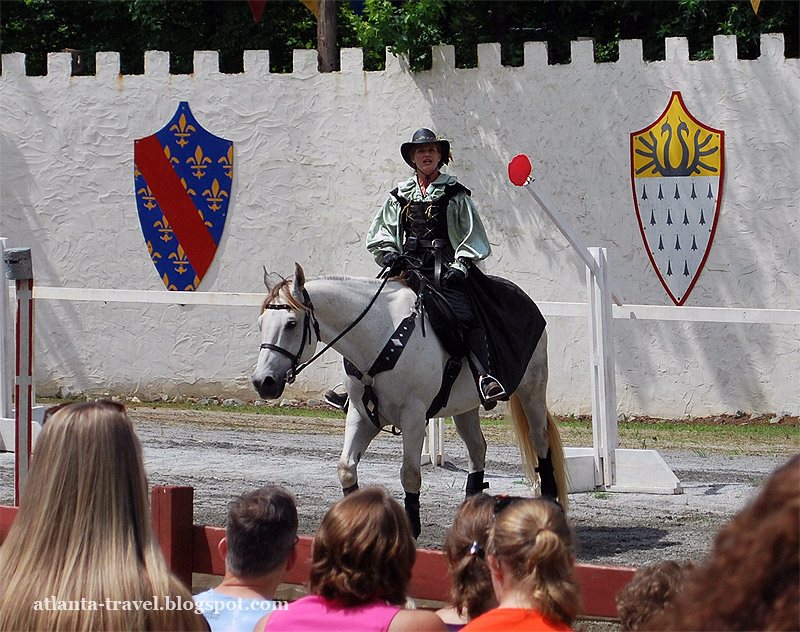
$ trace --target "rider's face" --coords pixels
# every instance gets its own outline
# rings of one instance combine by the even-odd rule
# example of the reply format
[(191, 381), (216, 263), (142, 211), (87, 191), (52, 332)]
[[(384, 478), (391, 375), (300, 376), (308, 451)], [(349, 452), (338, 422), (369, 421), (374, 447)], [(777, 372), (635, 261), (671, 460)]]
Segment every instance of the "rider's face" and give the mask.
[(423, 174), (429, 176), (437, 171), (441, 158), (441, 154), (438, 143), (426, 143), (415, 147), (412, 154), (411, 158), (417, 170)]

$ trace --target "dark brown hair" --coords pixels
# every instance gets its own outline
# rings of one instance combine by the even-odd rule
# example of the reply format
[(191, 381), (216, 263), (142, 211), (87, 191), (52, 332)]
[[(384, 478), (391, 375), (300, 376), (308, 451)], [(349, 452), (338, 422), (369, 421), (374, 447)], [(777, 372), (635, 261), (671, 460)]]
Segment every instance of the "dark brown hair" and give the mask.
[(446, 557), (451, 581), (451, 602), (460, 616), (466, 613), (468, 619), (473, 619), (497, 605), (491, 580), (491, 574), (485, 556), (495, 500), (492, 496), (480, 493), (473, 495), (461, 504), (444, 542), (443, 551)]
[(711, 556), (689, 580), (670, 605), (663, 612), (653, 616), (643, 628), (649, 630), (754, 630), (771, 631), (800, 629), (800, 456), (795, 456), (768, 479), (759, 495), (724, 526), (717, 536)]
[(380, 600), (396, 605), (403, 605), (416, 555), (416, 548), (409, 521), (402, 507), (381, 488), (370, 487), (352, 493), (335, 503), (324, 517), (313, 540), (309, 587), (310, 592), (349, 607)]
[(226, 565), (233, 574), (242, 577), (253, 577), (269, 573), (285, 561), (295, 543), (297, 533), (298, 521), (295, 499), (288, 491), (279, 486), (266, 486), (257, 490), (244, 493), (229, 504), (226, 531), (227, 546)]

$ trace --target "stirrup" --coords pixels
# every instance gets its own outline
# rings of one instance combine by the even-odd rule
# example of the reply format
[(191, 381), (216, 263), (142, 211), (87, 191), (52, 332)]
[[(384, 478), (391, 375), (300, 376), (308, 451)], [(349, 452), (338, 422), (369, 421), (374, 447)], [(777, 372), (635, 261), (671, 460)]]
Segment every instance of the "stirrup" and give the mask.
[(346, 410), (349, 400), (347, 393), (341, 394), (330, 388), (330, 390), (326, 391), (324, 395), (324, 399), (329, 405), (342, 410)]
[(480, 375), (478, 384), (480, 391), (482, 397), (486, 403), (490, 403), (498, 401), (506, 396), (506, 391), (497, 379), (490, 375)]

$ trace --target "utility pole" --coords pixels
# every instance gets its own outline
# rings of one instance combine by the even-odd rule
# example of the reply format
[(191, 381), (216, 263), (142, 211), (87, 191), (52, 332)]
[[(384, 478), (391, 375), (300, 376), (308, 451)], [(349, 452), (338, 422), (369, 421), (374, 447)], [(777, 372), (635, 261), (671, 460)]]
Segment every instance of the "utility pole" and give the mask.
[(336, 45), (337, 39), (337, 0), (319, 0), (318, 4), (317, 27), (318, 49), (318, 68), (320, 72), (332, 72), (338, 70), (338, 58)]

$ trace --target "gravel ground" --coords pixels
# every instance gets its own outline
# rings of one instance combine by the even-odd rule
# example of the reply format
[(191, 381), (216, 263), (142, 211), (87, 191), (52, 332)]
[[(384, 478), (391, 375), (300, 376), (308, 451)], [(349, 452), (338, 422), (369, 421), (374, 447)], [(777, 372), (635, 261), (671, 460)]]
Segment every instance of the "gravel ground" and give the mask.
[[(223, 525), (227, 502), (240, 492), (268, 484), (281, 484), (297, 497), (301, 534), (312, 535), (328, 507), (342, 495), (335, 468), (342, 445), (342, 419), (273, 417), (133, 407), (131, 414), (144, 447), (144, 457), (151, 484), (191, 485), (195, 490), (195, 523)], [(699, 450), (659, 450), (662, 457), (682, 483), (683, 495), (594, 492), (570, 495), (570, 515), (577, 534), (576, 560), (585, 563), (642, 566), (664, 559), (701, 559), (709, 550), (718, 529), (757, 493), (760, 482), (797, 450), (797, 444), (777, 448), (770, 456)], [(453, 462), (443, 467), (424, 465), (421, 501), (422, 533), (418, 541), (420, 547), (440, 549), (448, 527), (462, 498), (466, 475), (466, 454), (460, 440), (446, 440), (446, 452)], [(359, 467), (360, 485), (382, 485), (401, 501), (403, 494), (399, 479), (401, 439), (382, 432), (373, 442)], [(490, 493), (526, 494), (516, 444), (489, 441), (486, 470)], [(1, 453), (0, 458), (0, 504), (11, 504), (13, 493), (13, 453)], [(230, 424), (234, 416), (246, 419)]]

